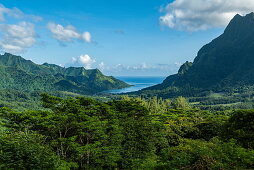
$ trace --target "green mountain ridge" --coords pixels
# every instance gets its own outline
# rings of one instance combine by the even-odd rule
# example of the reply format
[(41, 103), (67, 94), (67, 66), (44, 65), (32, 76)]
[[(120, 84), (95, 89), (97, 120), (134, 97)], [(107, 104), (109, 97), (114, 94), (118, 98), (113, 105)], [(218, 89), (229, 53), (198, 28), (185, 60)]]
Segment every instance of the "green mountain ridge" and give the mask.
[(208, 44), (207, 44), (200, 49), (193, 63), (187, 62), (182, 65), (177, 74), (167, 77), (162, 84), (147, 88), (140, 91), (139, 94), (148, 93), (158, 93), (159, 97), (163, 92), (163, 96), (171, 97), (180, 95), (185, 96), (192, 96), (196, 93), (212, 90), (213, 91), (218, 92), (230, 89), (238, 89), (247, 86), (254, 86), (254, 13), (250, 13), (245, 16), (236, 15), (230, 22), (226, 28), (223, 34)]
[(0, 55), (0, 74), (1, 78), (0, 85), (0, 89), (9, 89), (29, 92), (34, 91), (52, 92), (53, 91), (63, 91), (72, 92), (80, 94), (86, 94), (91, 95), (102, 91), (114, 89), (124, 88), (130, 86), (124, 82), (117, 79), (111, 76), (106, 76), (101, 73), (100, 70), (96, 69), (87, 70), (82, 67), (71, 67), (67, 68), (61, 67), (57, 65), (45, 63), (41, 65), (34, 63), (19, 56), (14, 55), (7, 53), (3, 54), (5, 55)]

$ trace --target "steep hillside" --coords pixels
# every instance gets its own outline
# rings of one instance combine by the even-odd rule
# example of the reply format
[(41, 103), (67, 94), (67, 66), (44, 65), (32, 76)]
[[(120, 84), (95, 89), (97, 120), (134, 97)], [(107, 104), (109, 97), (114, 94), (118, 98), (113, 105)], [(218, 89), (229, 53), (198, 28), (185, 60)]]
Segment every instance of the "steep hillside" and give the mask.
[(125, 83), (110, 76), (106, 76), (101, 73), (98, 69), (87, 70), (82, 67), (77, 68), (73, 67), (65, 68), (52, 64), (45, 63), (41, 65), (36, 64), (19, 56), (14, 55), (7, 53), (3, 54), (5, 55), (0, 55), (0, 74), (1, 78), (0, 83), (0, 89), (9, 89), (29, 92), (34, 91), (42, 91), (46, 92), (59, 91), (64, 91), (77, 93), (82, 94), (94, 94), (106, 90), (128, 87), (129, 85)]
[(182, 65), (177, 74), (169, 76), (162, 84), (142, 90), (141, 93), (152, 93), (156, 92), (165, 96), (174, 96), (178, 95), (191, 96), (201, 92), (210, 90), (217, 91), (224, 91), (241, 88), (254, 85), (254, 13), (251, 13), (245, 16), (236, 15), (231, 21), (225, 30), (223, 34), (208, 44), (202, 47), (199, 52), (193, 63), (187, 62), (183, 65)]

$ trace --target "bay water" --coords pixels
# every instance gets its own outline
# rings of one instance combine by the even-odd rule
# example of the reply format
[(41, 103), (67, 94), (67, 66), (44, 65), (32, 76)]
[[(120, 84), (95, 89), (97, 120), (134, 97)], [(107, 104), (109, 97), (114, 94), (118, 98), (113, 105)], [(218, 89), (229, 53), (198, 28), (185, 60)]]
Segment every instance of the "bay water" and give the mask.
[(118, 94), (123, 93), (132, 92), (140, 90), (144, 88), (151, 87), (149, 86), (154, 86), (154, 85), (162, 83), (163, 81), (166, 77), (152, 77), (148, 76), (140, 77), (122, 76), (118, 76), (120, 77), (116, 77), (116, 78), (125, 82), (133, 86), (130, 87), (121, 89), (119, 89), (106, 91), (106, 93)]

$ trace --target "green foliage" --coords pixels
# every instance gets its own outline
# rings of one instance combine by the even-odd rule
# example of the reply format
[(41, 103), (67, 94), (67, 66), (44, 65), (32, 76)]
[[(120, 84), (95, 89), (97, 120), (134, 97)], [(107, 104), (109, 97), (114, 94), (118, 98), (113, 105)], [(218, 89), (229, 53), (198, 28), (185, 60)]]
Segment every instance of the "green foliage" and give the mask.
[(12, 133), (0, 133), (0, 169), (38, 169), (69, 169), (69, 166), (67, 162), (63, 161), (52, 151), (50, 147), (46, 146), (43, 141), (45, 140), (42, 136), (37, 134), (24, 132), (16, 132)]
[(172, 104), (174, 109), (189, 109), (190, 107), (190, 106), (186, 99), (185, 98), (180, 96), (181, 97), (178, 97), (174, 100)]
[(4, 55), (0, 55), (0, 77), (1, 75), (0, 89), (13, 89), (24, 92), (42, 91), (45, 92), (66, 91), (71, 92), (82, 94), (93, 94), (107, 90), (128, 87), (129, 85), (123, 82), (112, 77), (103, 75), (98, 69), (91, 70), (87, 70), (82, 67), (77, 68), (73, 67), (65, 68), (55, 65), (44, 63), (46, 64), (40, 65), (36, 64), (29, 60), (26, 60), (19, 56), (16, 56), (11, 54), (5, 53)]
[(63, 98), (42, 94), (42, 103), (44, 110), (16, 112), (5, 107), (0, 108), (0, 169), (7, 169), (123, 169), (253, 169), (254, 156), (253, 145), (253, 110), (238, 111), (233, 114), (229, 112), (211, 112), (191, 108), (185, 98), (180, 97), (172, 101), (154, 97), (146, 100), (141, 98), (131, 98), (124, 95), (121, 100), (114, 100), (104, 102), (85, 97)]
[[(231, 21), (224, 34), (202, 48), (193, 63), (187, 62), (180, 68), (178, 74), (170, 76), (161, 84), (140, 91), (132, 94), (141, 94), (143, 98), (131, 98), (125, 95), (119, 100), (108, 101), (105, 97), (102, 101), (79, 96), (78, 94), (93, 94), (109, 89), (127, 87), (127, 84), (112, 77), (104, 76), (98, 69), (92, 70), (87, 70), (83, 68), (63, 68), (59, 66), (50, 64), (37, 65), (30, 61), (7, 53), (0, 56), (0, 114), (0, 169), (175, 169), (204, 170), (223, 169), (227, 170), (236, 169), (254, 169), (254, 110), (231, 110), (236, 108), (240, 109), (253, 108), (254, 96), (254, 71), (252, 54), (254, 53), (253, 43), (254, 13), (243, 17), (237, 16)], [(55, 96), (44, 93), (41, 96), (41, 106), (38, 97), (42, 91), (49, 92)], [(20, 112), (7, 108), (6, 106), (18, 108)], [(20, 110), (25, 107), (33, 110)], [(167, 101), (162, 98), (174, 98)], [(202, 111), (201, 108), (210, 111)]]
[[(235, 91), (243, 94), (242, 89), (250, 89), (246, 91), (253, 93), (254, 73), (254, 60), (253, 56), (254, 50), (254, 43), (253, 45), (254, 36), (253, 32), (254, 26), (253, 12), (243, 17), (238, 15), (233, 18), (225, 30), (224, 33), (209, 43), (203, 46), (199, 51), (193, 63), (187, 62), (181, 66), (177, 74), (168, 76), (161, 84), (147, 88), (134, 93), (140, 95), (147, 95), (148, 97), (155, 96), (166, 98), (170, 98), (179, 96), (190, 97), (196, 97), (211, 91), (218, 93), (224, 92), (225, 93), (231, 93)], [(243, 108), (250, 107), (250, 103), (247, 105), (242, 106)], [(228, 95), (232, 97), (231, 100), (234, 100), (234, 95)], [(254, 108), (252, 103), (251, 108)], [(237, 102), (243, 102), (238, 100)]]
[(225, 169), (229, 170), (236, 169), (234, 170), (243, 169), (250, 169), (254, 168), (254, 150), (250, 151), (246, 149), (242, 148), (237, 145), (232, 141), (228, 143), (221, 143), (219, 140), (215, 139), (213, 141), (209, 142), (202, 141), (198, 140), (183, 140), (178, 146), (174, 147), (168, 148), (162, 151), (162, 155), (160, 160), (156, 169), (181, 169), (192, 170), (196, 169), (200, 170)]
[(188, 72), (188, 71), (192, 66), (193, 63), (191, 62), (186, 61), (179, 69), (178, 74), (182, 75)]
[(142, 106), (142, 101), (133, 99), (131, 100), (113, 101), (109, 103), (116, 111), (118, 116), (120, 127), (122, 128), (122, 132), (123, 137), (121, 143), (122, 143), (122, 147), (120, 151), (122, 158), (121, 164), (121, 168), (126, 169), (137, 169), (141, 166), (139, 165), (147, 162), (151, 157), (155, 156), (154, 153), (155, 149), (154, 142), (154, 128), (151, 121), (148, 110)]
[(231, 139), (232, 138), (237, 139), (238, 143), (247, 148), (254, 148), (254, 110), (238, 110), (237, 112), (236, 110), (225, 125), (225, 131), (223, 135), (223, 137), (227, 139)]

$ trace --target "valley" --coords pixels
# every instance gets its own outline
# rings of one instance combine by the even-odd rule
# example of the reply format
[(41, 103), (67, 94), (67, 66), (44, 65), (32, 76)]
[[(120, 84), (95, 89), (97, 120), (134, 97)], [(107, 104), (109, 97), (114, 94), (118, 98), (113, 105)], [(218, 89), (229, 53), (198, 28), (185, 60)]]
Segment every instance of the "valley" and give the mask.
[[(254, 170), (254, 13), (253, 2), (249, 0), (241, 1), (190, 0), (154, 1), (112, 1), (64, 0), (60, 3), (56, 1), (33, 1), (2, 0), (9, 8), (0, 3), (0, 66), (0, 170), (154, 170)], [(193, 58), (193, 52), (197, 52)]]

